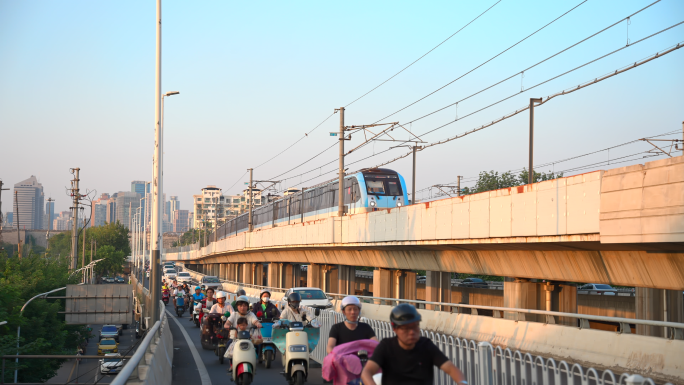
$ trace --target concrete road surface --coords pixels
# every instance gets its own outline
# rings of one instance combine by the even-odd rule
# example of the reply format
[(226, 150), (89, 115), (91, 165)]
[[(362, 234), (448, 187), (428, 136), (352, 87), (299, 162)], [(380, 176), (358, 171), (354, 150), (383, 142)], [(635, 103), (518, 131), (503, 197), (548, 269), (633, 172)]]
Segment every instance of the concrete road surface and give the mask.
[[(184, 385), (190, 384), (207, 385), (230, 384), (231, 380), (227, 372), (228, 365), (227, 360), (222, 366), (212, 350), (203, 350), (200, 341), (200, 330), (190, 320), (190, 315), (187, 311), (182, 318), (177, 317), (173, 310), (173, 305), (168, 305), (167, 310), (167, 315), (170, 319), (170, 324), (174, 342), (173, 377), (173, 384)], [(270, 369), (265, 369), (263, 364), (258, 364), (253, 384), (287, 385), (286, 380), (280, 373), (283, 369), (279, 352)], [(320, 365), (312, 361), (313, 368), (309, 374), (307, 384), (323, 384)]]

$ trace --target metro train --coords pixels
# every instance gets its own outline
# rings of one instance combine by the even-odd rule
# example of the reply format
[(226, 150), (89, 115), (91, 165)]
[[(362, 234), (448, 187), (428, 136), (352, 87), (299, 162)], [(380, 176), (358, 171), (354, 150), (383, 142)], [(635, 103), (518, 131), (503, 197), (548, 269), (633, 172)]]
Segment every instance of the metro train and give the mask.
[[(339, 182), (336, 180), (297, 192), (292, 192), (280, 199), (255, 209), (253, 213), (253, 229), (268, 228), (280, 225), (294, 224), (338, 215), (338, 188)], [(349, 175), (344, 178), (344, 206), (347, 214), (354, 214), (388, 208), (400, 207), (408, 203), (406, 185), (403, 177), (395, 171), (387, 169), (372, 169)], [(244, 213), (236, 218), (227, 222), (218, 229), (219, 239), (248, 230), (248, 213)]]

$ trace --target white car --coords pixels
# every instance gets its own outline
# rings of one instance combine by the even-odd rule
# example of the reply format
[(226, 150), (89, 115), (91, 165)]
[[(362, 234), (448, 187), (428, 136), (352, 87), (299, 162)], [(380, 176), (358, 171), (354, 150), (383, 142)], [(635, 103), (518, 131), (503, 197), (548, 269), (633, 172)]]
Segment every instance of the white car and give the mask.
[(590, 292), (596, 292), (596, 294), (605, 295), (613, 295), (613, 296), (617, 294), (617, 290), (606, 284), (585, 284), (577, 289), (582, 291), (586, 290)]
[(293, 292), (299, 293), (301, 297), (301, 301), (300, 305), (308, 306), (313, 308), (326, 309), (332, 308), (333, 306), (328, 296), (319, 288), (301, 287), (296, 287), (288, 290), (285, 294), (281, 303), (281, 308), (284, 309), (287, 305), (287, 297)]
[(164, 276), (167, 280), (171, 280), (176, 279), (177, 275), (177, 271), (176, 273), (175, 269), (166, 269), (164, 272)]
[(192, 277), (191, 279), (190, 273), (186, 272), (181, 272), (177, 274), (176, 278), (179, 283), (188, 282), (186, 283), (191, 283)]
[(101, 374), (115, 374), (119, 372), (123, 366), (123, 361), (124, 361), (119, 353), (106, 353), (104, 359), (100, 359), (100, 370)]

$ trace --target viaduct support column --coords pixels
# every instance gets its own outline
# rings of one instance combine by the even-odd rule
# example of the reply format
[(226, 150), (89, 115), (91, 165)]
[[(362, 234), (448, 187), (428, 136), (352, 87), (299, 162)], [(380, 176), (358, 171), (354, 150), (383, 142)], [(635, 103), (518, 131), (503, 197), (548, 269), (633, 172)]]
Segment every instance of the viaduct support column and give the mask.
[[(544, 310), (571, 313), (577, 313), (577, 288), (573, 285), (555, 282), (532, 282), (527, 279), (506, 277), (504, 283), (504, 307), (525, 309)], [(504, 312), (504, 318), (536, 322), (550, 322), (571, 326), (578, 326), (577, 319), (563, 317), (551, 318), (540, 315), (536, 315), (508, 312)]]
[(269, 263), (267, 270), (267, 286), (280, 288), (279, 275), (280, 269), (280, 265), (281, 264), (272, 262), (273, 263)]
[(323, 278), (322, 266), (319, 264), (309, 264), (307, 268), (307, 287), (317, 287), (323, 289), (323, 281), (322, 276)]
[(294, 280), (293, 287), (302, 287), (303, 285), (302, 281), (301, 266), (300, 264), (293, 264), (293, 278)]
[(295, 265), (290, 263), (286, 263), (282, 265), (282, 288), (288, 289), (296, 286), (295, 283)]
[(356, 266), (337, 265), (338, 275), (338, 289), (340, 294), (355, 295), (356, 279)]
[[(388, 298), (392, 298), (392, 274), (391, 270), (385, 269), (374, 269), (373, 272), (373, 296), (376, 297)], [(376, 301), (376, 304), (383, 304), (384, 301)]]
[(260, 286), (264, 286), (264, 271), (263, 267), (264, 267), (263, 263), (257, 263), (255, 264), (254, 265), (254, 284)]
[[(683, 296), (682, 291), (643, 288), (636, 287), (636, 319), (676, 322), (684, 322)], [(636, 325), (636, 332), (640, 335), (664, 337), (665, 332), (664, 328), (644, 325)]]
[(324, 273), (324, 286), (323, 291), (326, 293), (339, 293), (338, 283), (338, 279), (339, 273), (336, 265), (326, 265), (322, 268)]
[(245, 263), (242, 265), (243, 269), (243, 273), (242, 271), (243, 278), (242, 283), (247, 284), (254, 284), (254, 264), (252, 263)]
[[(438, 302), (451, 303), (451, 273), (447, 272), (430, 271), (426, 271), (426, 280), (425, 293), (426, 301), (431, 302)], [(426, 309), (436, 310), (440, 310), (440, 306), (426, 304)], [(451, 309), (441, 309), (447, 311)], [(414, 283), (415, 281), (415, 275), (414, 277)], [(414, 287), (415, 289), (415, 282)]]
[(219, 264), (219, 273), (218, 275), (219, 279), (227, 279), (227, 264)]

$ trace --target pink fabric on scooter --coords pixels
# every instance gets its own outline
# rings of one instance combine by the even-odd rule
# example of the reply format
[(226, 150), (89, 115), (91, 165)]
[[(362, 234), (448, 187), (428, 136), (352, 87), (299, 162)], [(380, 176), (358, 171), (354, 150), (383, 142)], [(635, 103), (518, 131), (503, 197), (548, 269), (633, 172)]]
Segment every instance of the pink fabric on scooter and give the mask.
[(362, 367), (360, 360), (357, 355), (358, 350), (367, 350), (369, 359), (372, 355), (374, 350), (378, 345), (378, 341), (372, 340), (360, 340), (339, 345), (334, 348), (332, 352), (325, 357), (322, 370), (322, 377), (329, 381), (333, 381), (333, 384), (346, 384), (352, 380), (360, 378)]

